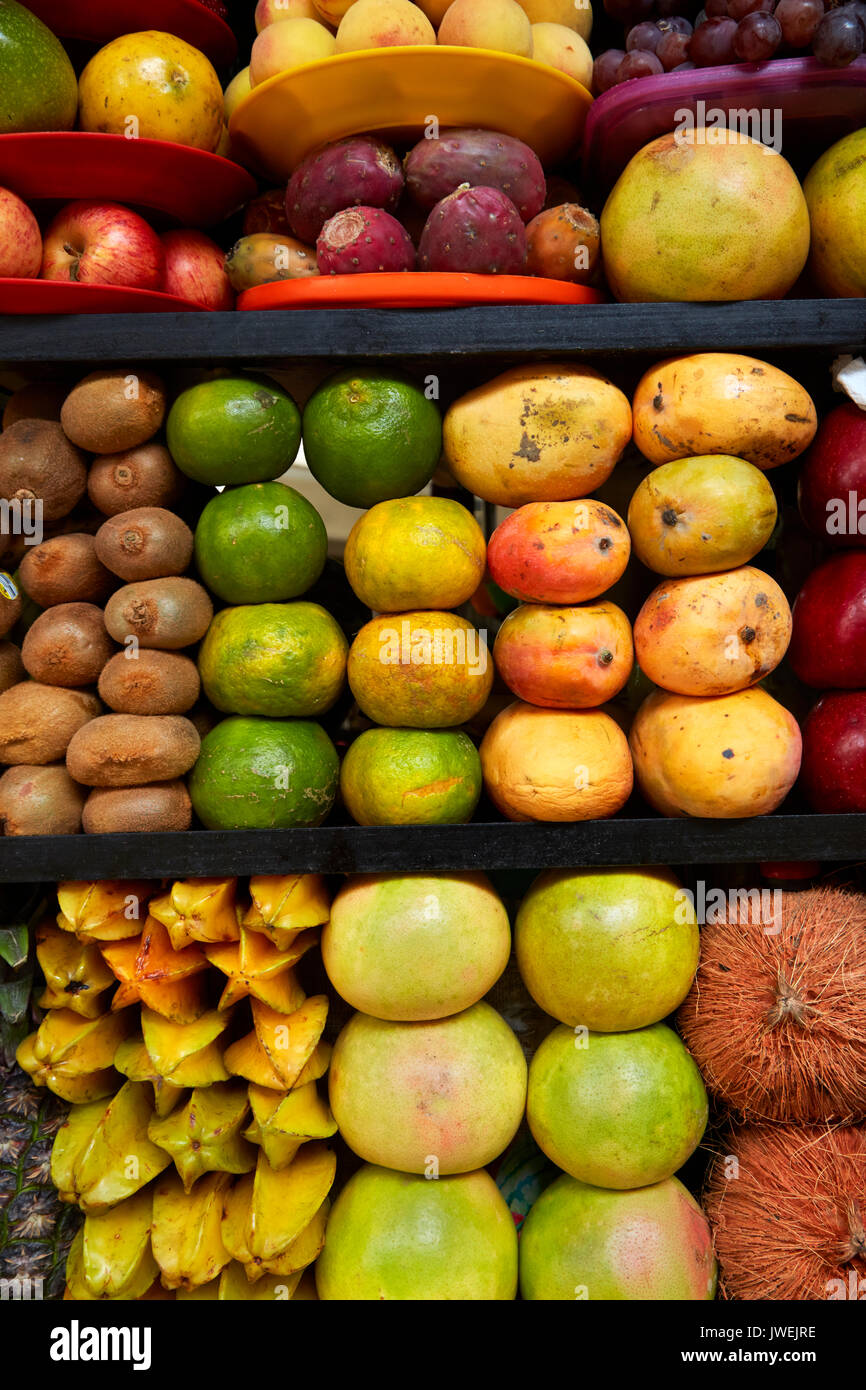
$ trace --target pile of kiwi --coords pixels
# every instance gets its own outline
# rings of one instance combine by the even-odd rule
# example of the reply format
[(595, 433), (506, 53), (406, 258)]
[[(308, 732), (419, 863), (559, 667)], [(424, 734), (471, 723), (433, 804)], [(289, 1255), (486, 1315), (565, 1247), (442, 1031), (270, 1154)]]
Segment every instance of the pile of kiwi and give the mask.
[(165, 383), (152, 372), (117, 369), (93, 372), (71, 387), (33, 383), (14, 393), (4, 411), (0, 436), (0, 499), (40, 505), (43, 539), (36, 545), (28, 535), (0, 535), (0, 568), (14, 573), (20, 595), (13, 600), (0, 593), (0, 763), (8, 767), (0, 778), (0, 830), (7, 835), (183, 830), (191, 826), (192, 810), (184, 779), (199, 755), (200, 733), (210, 722), (199, 706), (200, 684), (196, 664), (187, 651), (203, 638), (214, 612), (206, 589), (186, 574), (193, 556), (193, 533), (177, 511), (187, 482), (159, 437), (168, 407)]

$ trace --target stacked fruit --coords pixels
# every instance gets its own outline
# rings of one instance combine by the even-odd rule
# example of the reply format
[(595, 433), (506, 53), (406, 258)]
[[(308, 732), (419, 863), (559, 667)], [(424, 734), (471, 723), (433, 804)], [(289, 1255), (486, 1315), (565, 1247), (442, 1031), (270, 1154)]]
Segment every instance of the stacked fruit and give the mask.
[(37, 929), (37, 955), (47, 986), (38, 1003), (47, 1011), (38, 1029), (18, 1046), (17, 1061), (35, 1082), (74, 1104), (53, 1146), (52, 1178), (64, 1201), (78, 1203), (86, 1217), (69, 1253), (66, 1296), (75, 1299), (128, 1299), (169, 1296), (208, 1298), (289, 1298), (321, 1248), (336, 1160), (325, 1142), (337, 1128), (315, 1085), (328, 1069), (330, 1049), (320, 1041), (329, 1010), (327, 996), (306, 997), (293, 968), (318, 941), (317, 927), (328, 919), (328, 899), (321, 879), (309, 876), (252, 878), (247, 903), (239, 897), (235, 879), (179, 882), (163, 893), (147, 882), (60, 884), (57, 926), (47, 920)]

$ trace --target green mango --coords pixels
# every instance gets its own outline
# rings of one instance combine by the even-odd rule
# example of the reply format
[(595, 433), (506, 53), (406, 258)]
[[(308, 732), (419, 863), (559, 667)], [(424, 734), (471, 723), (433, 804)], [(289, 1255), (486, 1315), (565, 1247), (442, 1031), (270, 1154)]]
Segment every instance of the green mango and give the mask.
[(78, 104), (78, 85), (73, 67), (59, 40), (32, 12), (14, 0), (0, 0), (0, 134), (33, 131), (71, 130), (75, 123)]

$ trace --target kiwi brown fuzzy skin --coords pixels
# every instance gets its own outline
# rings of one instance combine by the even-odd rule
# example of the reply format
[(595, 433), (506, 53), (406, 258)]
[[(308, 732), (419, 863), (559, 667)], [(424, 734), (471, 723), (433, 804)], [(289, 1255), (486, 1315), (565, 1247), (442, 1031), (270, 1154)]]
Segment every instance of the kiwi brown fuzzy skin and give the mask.
[(110, 713), (93, 720), (72, 738), (67, 749), (67, 768), (73, 778), (87, 786), (120, 788), (178, 779), (191, 769), (200, 752), (200, 738), (193, 724), (181, 716), (142, 716)]
[(97, 697), (87, 692), (23, 680), (0, 695), (0, 762), (12, 765), (26, 764), (43, 766), (63, 759), (73, 735), (85, 724), (99, 715), (102, 707)]
[(87, 487), (90, 500), (100, 512), (109, 517), (140, 507), (173, 507), (181, 499), (186, 487), (186, 479), (174, 463), (167, 448), (161, 444), (152, 442), (136, 448), (95, 459), (88, 476)]
[(22, 658), (26, 671), (31, 678), (46, 684), (73, 688), (94, 685), (106, 663), (114, 652), (114, 646), (105, 629), (102, 610), (95, 605), (83, 603), (69, 603), (54, 606), (39, 616), (29, 628), (22, 645)]
[(191, 562), (193, 550), (193, 533), (181, 518), (165, 508), (136, 508), (110, 518), (102, 525), (95, 538), (97, 555), (102, 564), (116, 575), (128, 582), (182, 575)]
[(100, 562), (97, 556), (94, 536), (83, 532), (72, 532), (43, 541), (40, 545), (28, 549), (21, 561), (20, 576), (22, 587), (30, 598), (44, 609), (60, 604), (73, 602), (102, 603), (118, 585), (117, 577)]
[(20, 592), (15, 599), (10, 599), (4, 594), (0, 594), (0, 639), (5, 638), (20, 619), (23, 609), (23, 602)]
[(43, 766), (21, 765), (9, 768), (0, 778), (0, 832), (7, 836), (76, 834), (80, 829), (87, 791), (74, 782), (62, 763)]
[(104, 667), (99, 678), (99, 695), (113, 712), (140, 715), (186, 714), (194, 705), (200, 692), (200, 677), (195, 663), (188, 657), (172, 652), (146, 649), (139, 652), (135, 659), (128, 658), (125, 652), (114, 655)]
[(32, 382), (20, 388), (12, 394), (5, 407), (2, 418), (2, 427), (5, 431), (20, 420), (31, 419), (53, 420), (59, 422), (62, 404), (68, 392), (68, 384), (53, 382)]
[(27, 419), (19, 421), (0, 434), (0, 496), (11, 501), (18, 500), (25, 502), (42, 501), (42, 523), (58, 520), (69, 514), (84, 494), (87, 482), (87, 462), (85, 454), (68, 440), (59, 422)]
[(136, 637), (141, 647), (175, 651), (190, 646), (204, 637), (213, 615), (213, 606), (205, 589), (193, 580), (181, 577), (145, 581), (125, 586), (112, 595), (106, 606), (104, 617), (106, 628), (115, 641), (124, 644), (129, 636)]
[(20, 649), (13, 643), (5, 640), (0, 642), (0, 694), (25, 679), (25, 672), (21, 658)]
[(165, 417), (167, 401), (164, 383), (154, 373), (119, 369), (96, 371), (83, 378), (72, 390), (63, 403), (60, 419), (65, 433), (72, 442), (92, 453), (105, 455), (136, 448), (151, 439), (159, 429)]
[(118, 789), (114, 788), (99, 788), (91, 790), (83, 811), (83, 829), (90, 834), (106, 833), (177, 831), (189, 830), (192, 820), (192, 806), (185, 784), (179, 780)]

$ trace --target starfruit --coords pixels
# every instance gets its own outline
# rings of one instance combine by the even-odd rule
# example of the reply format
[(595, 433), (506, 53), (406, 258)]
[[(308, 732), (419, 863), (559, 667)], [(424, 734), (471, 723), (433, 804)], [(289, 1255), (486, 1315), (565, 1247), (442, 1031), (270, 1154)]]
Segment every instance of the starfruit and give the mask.
[(177, 951), (195, 942), (218, 942), (239, 940), (239, 928), (236, 907), (236, 878), (224, 879), (193, 879), (174, 883), (170, 892), (151, 901), (149, 913), (167, 928), (172, 944)]
[(280, 951), (268, 937), (241, 926), (239, 942), (206, 945), (207, 960), (229, 978), (217, 1007), (224, 1010), (248, 995), (254, 997), (280, 1013), (292, 1013), (303, 1003), (305, 995), (291, 968), (316, 941), (316, 933), (302, 932), (288, 951)]
[(37, 1003), (44, 1009), (68, 1009), (84, 1018), (94, 1019), (107, 1010), (108, 1004), (102, 997), (115, 983), (114, 976), (104, 962), (97, 946), (93, 943), (83, 942), (49, 922), (44, 922), (36, 930), (36, 955), (46, 981), (46, 987)]
[(136, 1193), (170, 1164), (170, 1156), (147, 1138), (147, 1126), (153, 1113), (146, 1085), (128, 1081), (106, 1106), (87, 1142), (83, 1145), (73, 1166), (72, 1183), (82, 1209), (87, 1213), (111, 1207)]
[(66, 1120), (57, 1132), (53, 1143), (50, 1164), (51, 1180), (62, 1201), (72, 1203), (78, 1202), (78, 1194), (73, 1175), (77, 1161), (90, 1140), (105, 1109), (104, 1101), (97, 1100), (86, 1104), (75, 1104), (70, 1108)]
[(297, 874), (284, 876), (257, 876), (250, 879), (251, 906), (243, 917), (244, 925), (269, 937), (280, 950), (287, 950), (301, 931), (325, 924), (330, 918), (330, 899), (324, 878), (317, 874)]
[(256, 1155), (252, 1146), (243, 1139), (241, 1133), (249, 1108), (246, 1089), (235, 1084), (218, 1084), (207, 1088), (194, 1090), (186, 1104), (165, 1118), (153, 1117), (148, 1128), (148, 1137), (170, 1154), (187, 1193), (196, 1180), (206, 1172), (249, 1173), (255, 1167)]
[(264, 1276), (255, 1282), (251, 1282), (247, 1279), (243, 1266), (233, 1261), (223, 1270), (219, 1283), (219, 1299), (223, 1301), (286, 1301), (293, 1298), (301, 1277), (301, 1272), (283, 1277)]
[(270, 1165), (275, 1169), (287, 1167), (293, 1160), (304, 1139), (282, 1133), (270, 1123), (283, 1098), (283, 1093), (250, 1083), (249, 1094), (253, 1115), (252, 1120), (244, 1135), (252, 1143), (259, 1145)]
[(128, 1015), (105, 1014), (95, 1019), (85, 1018), (69, 1009), (52, 1009), (45, 1016), (36, 1032), (23, 1040), (16, 1052), (18, 1063), (32, 1078), (35, 1085), (46, 1086), (56, 1094), (75, 1103), (89, 1101), (111, 1093), (118, 1080), (112, 1064), (117, 1047), (129, 1032), (133, 1021)]
[(139, 935), (146, 916), (146, 904), (154, 889), (154, 884), (144, 881), (124, 880), (120, 881), (72, 881), (59, 883), (57, 895), (60, 912), (56, 922), (61, 929), (76, 933), (83, 940), (112, 941)]
[(245, 1236), (253, 1264), (265, 1265), (282, 1255), (313, 1219), (327, 1197), (334, 1180), (336, 1165), (336, 1156), (323, 1142), (310, 1142), (302, 1146), (292, 1163), (285, 1169), (273, 1170), (260, 1150), (255, 1172), (252, 1197)]
[(254, 1029), (227, 1048), (223, 1058), (225, 1066), (231, 1075), (242, 1077), (250, 1082), (270, 1089), (280, 1093), (284, 1092), (285, 1087), (281, 1078), (274, 1068)]
[[(144, 1297), (160, 1273), (151, 1249), (151, 1232), (153, 1208), (153, 1189), (149, 1187), (105, 1211), (87, 1214), (82, 1228), (81, 1275), (90, 1294), (98, 1298), (135, 1300)], [(67, 1267), (67, 1282), (72, 1289), (75, 1285)]]
[(191, 1023), (204, 1013), (207, 1005), (207, 989), (203, 974), (208, 968), (208, 960), (197, 944), (175, 951), (165, 927), (150, 915), (139, 940), (121, 941), (104, 945), (101, 952), (120, 984), (112, 1004), (114, 1010), (137, 1002), (177, 1023)]
[(190, 1289), (178, 1288), (173, 1295), (176, 1301), (218, 1301), (221, 1275), (205, 1284)]
[(253, 1193), (254, 1174), (251, 1172), (235, 1183), (226, 1196), (221, 1227), (221, 1237), (224, 1245), (233, 1260), (245, 1265), (251, 1261), (252, 1257), (246, 1242), (246, 1234)]
[(181, 1097), (185, 1095), (186, 1088), (174, 1085), (158, 1074), (141, 1037), (128, 1039), (120, 1045), (115, 1056), (115, 1068), (131, 1081), (149, 1083), (153, 1086), (154, 1109), (157, 1116), (164, 1117), (173, 1111)]
[(314, 1082), (309, 1082), (283, 1096), (267, 1088), (250, 1085), (249, 1096), (253, 1114), (253, 1123), (246, 1132), (246, 1137), (261, 1146), (270, 1165), (276, 1169), (285, 1167), (291, 1162), (302, 1142), (312, 1138), (327, 1139), (337, 1132), (337, 1125), (327, 1105), (319, 1098)]
[(210, 1173), (202, 1177), (187, 1194), (179, 1177), (173, 1172), (160, 1178), (154, 1189), (152, 1243), (153, 1252), (161, 1271), (162, 1282), (166, 1287), (190, 1289), (208, 1283), (217, 1276), (231, 1258), (221, 1239), (221, 1226), (224, 1201), (232, 1180), (227, 1173)]
[(221, 1046), (218, 1040), (228, 1027), (231, 1017), (230, 1011), (209, 1011), (192, 1023), (180, 1024), (166, 1019), (146, 1008), (141, 1009), (141, 1020), (144, 1043), (151, 1060), (159, 1075), (176, 1086), (189, 1087), (201, 1087), (228, 1080), (229, 1073), (224, 1065)]
[(251, 1003), (256, 1033), (274, 1070), (280, 1078), (284, 1090), (294, 1086), (315, 1050), (325, 1026), (329, 1004), (327, 995), (310, 996), (296, 1011), (289, 1015), (280, 1014), (255, 999)]
[(109, 1096), (116, 1090), (119, 1078), (114, 1067), (70, 1077), (47, 1066), (35, 1055), (34, 1046), (37, 1035), (33, 1033), (23, 1040), (16, 1050), (16, 1059), (22, 1070), (29, 1074), (34, 1085), (47, 1088), (58, 1097), (74, 1105), (80, 1105)]
[(294, 1086), (299, 1087), (311, 1081), (319, 1080), (328, 1070), (333, 1049), (330, 1044), (320, 1040), (298, 1077)]
[(300, 1274), (317, 1259), (324, 1246), (330, 1202), (327, 1196), (312, 1219), (282, 1253), (269, 1260), (258, 1261), (254, 1259), (246, 1266), (247, 1277), (253, 1282), (264, 1276), (289, 1277)]

